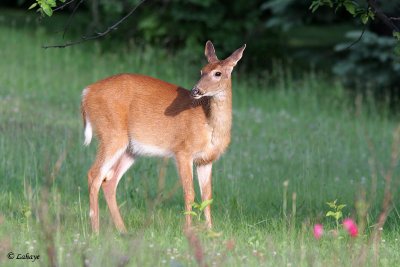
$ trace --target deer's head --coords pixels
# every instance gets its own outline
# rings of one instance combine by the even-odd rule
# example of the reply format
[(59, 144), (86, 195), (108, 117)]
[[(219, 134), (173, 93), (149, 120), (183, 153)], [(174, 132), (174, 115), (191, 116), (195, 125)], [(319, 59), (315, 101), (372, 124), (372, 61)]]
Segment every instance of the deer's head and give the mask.
[(229, 57), (223, 60), (219, 60), (216, 55), (214, 47), (211, 41), (207, 41), (205, 48), (205, 55), (207, 59), (208, 64), (202, 68), (201, 73), (201, 78), (193, 88), (191, 91), (191, 96), (196, 99), (199, 99), (205, 96), (212, 97), (223, 98), (227, 95), (227, 90), (231, 90), (230, 86), (231, 82), (231, 74), (233, 69), (241, 58), (246, 45), (244, 45), (231, 54)]

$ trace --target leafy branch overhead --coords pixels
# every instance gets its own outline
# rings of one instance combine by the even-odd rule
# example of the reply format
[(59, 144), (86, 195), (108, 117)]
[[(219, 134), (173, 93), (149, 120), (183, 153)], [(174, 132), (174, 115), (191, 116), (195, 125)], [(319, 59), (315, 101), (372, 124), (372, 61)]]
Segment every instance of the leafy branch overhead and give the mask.
[(35, 9), (36, 7), (37, 12), (39, 12), (43, 15), (52, 16), (53, 12), (53, 9), (57, 7), (57, 2), (65, 3), (65, 0), (37, 0), (28, 8), (31, 9)]
[[(121, 24), (133, 14), (139, 6), (147, 0), (139, 0), (137, 4), (125, 15), (117, 21), (102, 31), (98, 31), (89, 36), (83, 35), (79, 39), (61, 44), (53, 45), (46, 45), (42, 48), (63, 48), (74, 45), (86, 42), (87, 41), (97, 39), (105, 36), (111, 32), (117, 29), (117, 27)], [(77, 0), (70, 0), (66, 2), (66, 0), (58, 0), (60, 2), (64, 4), (57, 6), (57, 0), (42, 0), (36, 0), (36, 2), (31, 5), (29, 9), (37, 8), (37, 11), (41, 13), (43, 17), (46, 15), (50, 17), (54, 11), (62, 9), (67, 6), (76, 1)], [(80, 0), (80, 1), (75, 7), (73, 12), (70, 17), (70, 20), (74, 16), (75, 12), (83, 1), (84, 0)], [(65, 32), (68, 27), (67, 25), (64, 31), (63, 37), (65, 34)]]
[(375, 20), (377, 18), (385, 24), (389, 28), (393, 31), (393, 36), (400, 42), (400, 30), (393, 21), (399, 20), (400, 18), (389, 17), (382, 11), (378, 5), (375, 0), (365, 0), (363, 5), (356, 1), (352, 0), (313, 0), (309, 8), (313, 13), (321, 7), (328, 6), (326, 7), (333, 8), (336, 12), (339, 10), (344, 8), (346, 11), (354, 17), (359, 19), (361, 23), (365, 25), (370, 22)]

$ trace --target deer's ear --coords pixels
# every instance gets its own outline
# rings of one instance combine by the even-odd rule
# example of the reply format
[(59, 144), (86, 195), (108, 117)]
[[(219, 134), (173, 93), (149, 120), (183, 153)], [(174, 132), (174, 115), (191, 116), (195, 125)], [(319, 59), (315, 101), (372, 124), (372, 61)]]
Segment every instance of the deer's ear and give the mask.
[(243, 53), (244, 49), (245, 51), (246, 45), (245, 43), (241, 48), (238, 49), (234, 52), (227, 58), (224, 60), (226, 64), (230, 65), (230, 66), (234, 67), (241, 58), (242, 58)]
[(205, 47), (205, 55), (209, 63), (214, 63), (219, 61), (216, 55), (214, 47), (211, 41), (207, 41)]

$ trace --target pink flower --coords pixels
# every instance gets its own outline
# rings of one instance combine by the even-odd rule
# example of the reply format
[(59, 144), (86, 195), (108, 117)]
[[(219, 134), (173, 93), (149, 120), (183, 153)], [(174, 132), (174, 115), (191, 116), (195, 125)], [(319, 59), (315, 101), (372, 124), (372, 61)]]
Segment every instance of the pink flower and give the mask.
[(316, 239), (320, 239), (322, 237), (324, 229), (323, 231), (323, 225), (321, 224), (316, 224), (315, 226), (314, 224), (313, 234)]
[(358, 228), (356, 223), (350, 218), (346, 218), (343, 222), (343, 227), (346, 229), (350, 236), (355, 237), (357, 237), (358, 233)]

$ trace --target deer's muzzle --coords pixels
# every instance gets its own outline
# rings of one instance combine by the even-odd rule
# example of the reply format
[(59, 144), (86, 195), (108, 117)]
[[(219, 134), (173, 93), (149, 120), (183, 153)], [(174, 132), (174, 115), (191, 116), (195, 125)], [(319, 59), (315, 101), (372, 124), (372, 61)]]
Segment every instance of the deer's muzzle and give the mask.
[(198, 99), (202, 97), (202, 93), (201, 92), (197, 87), (193, 87), (193, 88), (190, 93), (190, 96), (196, 99)]

